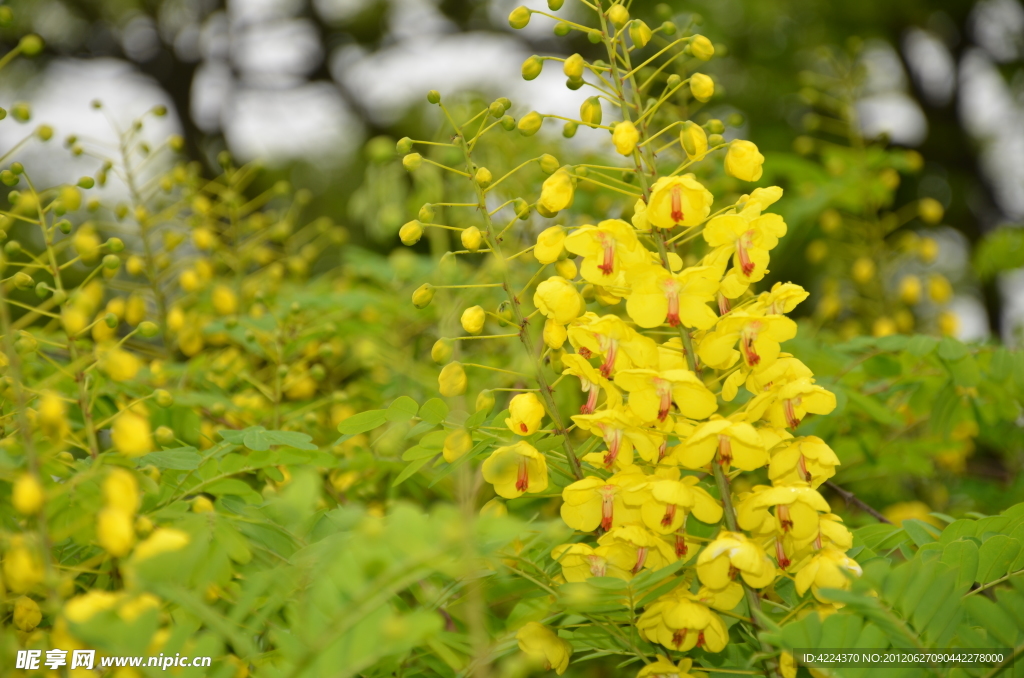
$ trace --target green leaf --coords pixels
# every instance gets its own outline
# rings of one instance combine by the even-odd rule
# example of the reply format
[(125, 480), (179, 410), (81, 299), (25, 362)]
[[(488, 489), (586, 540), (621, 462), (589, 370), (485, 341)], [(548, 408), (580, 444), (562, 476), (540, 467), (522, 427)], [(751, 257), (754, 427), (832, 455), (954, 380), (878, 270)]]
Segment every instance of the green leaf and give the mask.
[(423, 404), (419, 411), (419, 415), (422, 420), (435, 424), (441, 423), (447, 416), (449, 412), (449, 407), (444, 401), (438, 398), (432, 398)]
[(240, 430), (222, 430), (218, 432), (224, 440), (236, 444), (240, 444), (253, 451), (268, 451), (271, 445), (283, 445), (305, 450), (317, 450), (317, 446), (310, 443), (312, 439), (309, 435), (297, 432), (279, 431), (269, 431), (261, 426), (255, 426)]
[(925, 335), (914, 335), (907, 344), (906, 350), (911, 354), (918, 357), (925, 357), (934, 351), (939, 343), (937, 339), (933, 337)]
[(143, 466), (151, 464), (161, 469), (178, 470), (194, 470), (198, 468), (202, 457), (194, 447), (181, 447), (151, 453), (142, 457), (139, 464)]
[(968, 355), (968, 349), (964, 344), (951, 337), (943, 337), (939, 343), (938, 350), (939, 357), (947, 361), (958, 361)]
[(435, 456), (439, 453), (437, 449), (429, 449), (421, 447), (417, 445), (405, 451), (401, 457), (403, 461), (414, 461), (426, 458), (430, 458)]
[(976, 543), (970, 540), (959, 540), (947, 544), (943, 550), (940, 561), (945, 564), (958, 570), (957, 583), (958, 587), (964, 585), (970, 586), (976, 580), (979, 564), (979, 549)]
[(387, 420), (386, 411), (381, 409), (363, 412), (353, 415), (341, 422), (338, 426), (338, 431), (343, 434), (353, 435), (366, 432), (374, 429), (384, 424)]
[(1018, 540), (1005, 535), (995, 535), (983, 543), (979, 551), (979, 564), (977, 576), (977, 581), (982, 584), (986, 584), (1006, 575), (1010, 567), (1021, 551), (1021, 544)]
[(392, 484), (392, 487), (396, 487), (412, 476), (431, 459), (435, 456), (433, 455), (413, 461), (396, 477)]
[(907, 533), (918, 547), (922, 547), (929, 543), (934, 542), (940, 536), (940, 532), (935, 527), (916, 519), (909, 519), (903, 521), (901, 526)]
[(872, 398), (850, 389), (844, 389), (849, 399), (849, 401), (855, 408), (866, 414), (879, 423), (890, 426), (899, 426), (903, 423), (900, 415), (890, 408), (878, 402)]
[(1024, 229), (1013, 226), (1003, 226), (987, 233), (977, 245), (974, 253), (973, 264), (976, 273), (983, 281), (987, 281), (995, 277), (999, 273), (1024, 266)]
[(419, 407), (415, 400), (408, 396), (403, 395), (394, 400), (388, 408), (385, 413), (387, 421), (396, 422), (403, 422), (411, 420), (417, 414)]

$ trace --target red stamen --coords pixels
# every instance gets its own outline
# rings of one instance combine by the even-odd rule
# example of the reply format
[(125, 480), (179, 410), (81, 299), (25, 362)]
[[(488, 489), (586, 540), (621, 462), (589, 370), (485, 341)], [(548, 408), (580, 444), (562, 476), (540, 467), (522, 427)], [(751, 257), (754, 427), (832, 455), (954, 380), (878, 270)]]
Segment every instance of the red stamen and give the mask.
[(778, 505), (776, 508), (776, 515), (783, 531), (788, 532), (793, 528), (793, 522), (790, 516), (787, 505)]
[(602, 499), (602, 513), (601, 528), (606, 532), (610, 530), (613, 524), (614, 502), (614, 486), (605, 486)]
[(581, 347), (577, 350), (578, 354), (586, 359), (590, 359), (593, 354), (587, 347)]
[(799, 402), (799, 398), (795, 399), (786, 399), (783, 404), (784, 411), (788, 426), (794, 430), (801, 422), (801, 419), (797, 418), (796, 414), (795, 407)]
[(761, 358), (757, 352), (754, 343), (757, 337), (757, 329), (747, 329), (743, 331), (740, 345), (743, 352), (745, 360), (748, 366), (755, 367), (759, 364)]
[(658, 421), (664, 421), (671, 409), (672, 403), (672, 395), (671, 390), (665, 385), (659, 386), (660, 401), (658, 415)]
[(723, 295), (719, 293), (717, 296), (717, 301), (720, 315), (724, 315), (730, 312), (731, 309), (730, 300)]
[(597, 267), (602, 271), (603, 275), (607, 276), (612, 274), (614, 269), (615, 241), (611, 238), (606, 236), (602, 241), (603, 253), (603, 262)]
[(744, 275), (749, 277), (755, 268), (754, 262), (750, 259), (748, 251), (750, 237), (755, 233), (751, 230), (746, 232), (737, 242), (737, 251), (741, 269)]
[(791, 561), (786, 554), (781, 539), (776, 536), (775, 542), (775, 546), (777, 561), (780, 567), (784, 569), (789, 568)]
[(520, 427), (521, 431), (525, 433), (529, 430), (527, 425), (524, 423), (520, 423)]
[(665, 513), (661, 520), (661, 525), (666, 527), (670, 525), (674, 520), (676, 513), (678, 507), (674, 504), (668, 504)]
[(681, 535), (677, 534), (675, 538), (675, 552), (677, 557), (681, 558), (688, 553), (688, 547), (685, 541), (685, 538)]
[(727, 467), (732, 461), (733, 457), (731, 447), (731, 438), (726, 435), (719, 435), (719, 462), (723, 467)]
[(682, 209), (682, 191), (681, 187), (677, 185), (672, 188), (671, 195), (671, 217), (676, 224), (681, 223), (684, 219), (684, 215)]
[(676, 631), (673, 635), (672, 642), (675, 647), (679, 649), (685, 641), (688, 629), (682, 629)]
[(525, 492), (528, 490), (529, 482), (528, 464), (526, 458), (520, 458), (516, 484), (517, 491), (521, 492)]
[(659, 450), (658, 463), (666, 456), (667, 450), (667, 439), (663, 440), (659, 446)]
[(805, 457), (801, 454), (798, 459), (798, 473), (803, 481), (811, 481), (811, 475), (808, 471), (805, 461)]
[(696, 645), (694, 646), (699, 648), (702, 647), (705, 641), (704, 634), (702, 630), (698, 635), (698, 639)]
[(632, 570), (634, 574), (638, 573), (643, 567), (648, 553), (648, 547), (639, 547), (637, 554), (637, 561)]
[(604, 361), (600, 367), (600, 372), (605, 378), (609, 378), (614, 368), (614, 365), (617, 354), (617, 341), (611, 339)]
[(600, 390), (598, 386), (594, 384), (589, 384), (588, 397), (587, 402), (580, 408), (581, 414), (592, 414), (595, 410)]
[(668, 303), (668, 308), (666, 316), (667, 321), (670, 327), (676, 327), (682, 323), (679, 316), (679, 297), (677, 289), (673, 285), (666, 290), (666, 295)]

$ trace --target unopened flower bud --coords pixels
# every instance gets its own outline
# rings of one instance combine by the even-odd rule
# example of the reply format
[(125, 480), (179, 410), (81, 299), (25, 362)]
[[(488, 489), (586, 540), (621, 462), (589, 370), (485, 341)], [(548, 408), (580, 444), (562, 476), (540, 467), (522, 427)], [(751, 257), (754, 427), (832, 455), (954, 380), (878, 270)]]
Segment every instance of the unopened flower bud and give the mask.
[(618, 153), (624, 156), (628, 156), (632, 154), (639, 139), (639, 133), (633, 123), (629, 121), (624, 121), (615, 125), (612, 139)]
[(430, 304), (434, 296), (435, 292), (434, 286), (428, 283), (425, 283), (415, 290), (412, 296), (412, 302), (415, 307), (419, 309), (424, 308)]
[(520, 133), (524, 136), (531, 136), (537, 132), (541, 127), (544, 118), (536, 111), (532, 111), (521, 118), (520, 117), (517, 127)]
[(509, 25), (514, 29), (518, 30), (526, 27), (529, 23), (531, 16), (530, 10), (524, 6), (519, 6), (512, 11), (508, 17)]
[(457, 362), (452, 362), (443, 367), (440, 373), (438, 380), (440, 394), (446, 397), (453, 397), (465, 393), (467, 386), (467, 377), (464, 369), (461, 363)]
[(547, 4), (550, 11), (558, 11), (564, 5), (564, 0), (547, 0)]
[(652, 36), (652, 31), (646, 23), (639, 19), (635, 19), (630, 24), (628, 32), (633, 43), (637, 48), (643, 48), (650, 40)]
[(540, 167), (545, 174), (551, 175), (559, 169), (560, 165), (558, 159), (553, 155), (545, 153), (539, 159), (539, 163)]
[(505, 131), (511, 131), (516, 128), (516, 123), (515, 118), (507, 114), (501, 117), (500, 123), (502, 127)]
[(418, 153), (409, 153), (404, 156), (402, 162), (404, 168), (408, 171), (414, 171), (422, 165), (422, 156)]
[(427, 95), (428, 103), (435, 105), (439, 104), (441, 100), (441, 94), (436, 90), (430, 90)]
[(920, 300), (922, 292), (922, 285), (920, 279), (914, 275), (907, 275), (902, 278), (899, 285), (899, 295), (904, 304), (913, 305), (917, 304)]
[(163, 389), (158, 389), (153, 392), (154, 401), (162, 408), (166, 408), (172, 406), (174, 403), (174, 398), (169, 392)]
[(105, 268), (112, 271), (116, 271), (120, 267), (121, 263), (120, 259), (117, 255), (113, 254), (108, 254), (103, 257), (102, 264)]
[(690, 45), (690, 49), (693, 56), (703, 61), (707, 61), (711, 59), (715, 52), (714, 47), (710, 40), (703, 35), (697, 34), (692, 37)]
[(876, 266), (873, 260), (868, 257), (859, 257), (854, 263), (851, 272), (853, 279), (860, 284), (865, 284), (874, 278), (876, 271)]
[(18, 47), (23, 55), (31, 57), (40, 53), (43, 48), (43, 41), (38, 35), (30, 34), (22, 37), (19, 42)]
[(486, 318), (486, 313), (481, 306), (477, 305), (468, 308), (463, 312), (460, 321), (464, 331), (471, 335), (477, 335), (481, 333), (485, 324)]
[(154, 432), (154, 438), (159, 445), (166, 447), (173, 445), (175, 441), (175, 436), (174, 432), (170, 427), (164, 426), (159, 426)]
[(36, 476), (30, 473), (23, 473), (14, 483), (12, 494), (12, 504), (16, 511), (24, 515), (33, 515), (39, 512), (43, 505), (44, 497), (44, 488)]
[(453, 341), (448, 338), (439, 338), (433, 345), (431, 351), (431, 357), (437, 364), (445, 364), (450, 361), (453, 353)]
[(489, 389), (485, 389), (480, 392), (477, 397), (475, 403), (475, 411), (486, 411), (490, 412), (494, 408), (495, 402), (495, 397), (493, 391)]
[(673, 35), (678, 31), (677, 27), (675, 23), (670, 21), (664, 21), (661, 26), (660, 29), (663, 34), (667, 36)]
[(690, 87), (692, 95), (697, 101), (706, 102), (714, 95), (714, 82), (709, 76), (699, 73), (694, 73), (690, 79)]
[(571, 121), (567, 121), (563, 127), (562, 134), (564, 138), (570, 138), (574, 137), (578, 129), (578, 123)]
[(473, 442), (471, 434), (464, 427), (451, 431), (445, 438), (442, 451), (444, 459), (451, 464), (471, 450), (473, 446)]
[(34, 281), (31, 276), (23, 272), (16, 272), (13, 277), (13, 283), (16, 288), (20, 290), (24, 290), (28, 289), (34, 285)]
[(558, 275), (568, 280), (573, 280), (577, 274), (577, 267), (574, 261), (570, 259), (563, 259), (555, 262), (555, 270)]
[(491, 172), (485, 167), (479, 167), (474, 175), (474, 180), (480, 187), (485, 188), (491, 184), (493, 178)]
[(139, 333), (146, 338), (151, 338), (156, 336), (159, 332), (159, 328), (157, 324), (151, 321), (143, 321), (138, 324)]
[(553, 30), (554, 35), (561, 37), (568, 35), (571, 30), (571, 26), (566, 22), (559, 22), (554, 25)]
[(629, 19), (629, 11), (621, 4), (617, 3), (610, 7), (607, 12), (608, 19), (614, 24), (616, 28), (621, 28)]
[(585, 63), (581, 55), (577, 53), (575, 53), (567, 58), (563, 65), (563, 71), (566, 76), (570, 78), (582, 78)]
[(599, 97), (594, 96), (586, 99), (581, 106), (580, 111), (580, 117), (583, 122), (593, 127), (601, 124), (603, 111)]
[(436, 213), (433, 205), (429, 203), (425, 203), (419, 210), (417, 216), (419, 221), (425, 223), (433, 223)]
[(409, 137), (402, 137), (396, 144), (396, 152), (404, 156), (409, 153), (412, 149), (414, 144), (413, 140)]
[(918, 254), (923, 262), (928, 263), (935, 261), (939, 253), (939, 246), (936, 240), (932, 238), (922, 238), (918, 245)]
[(543, 67), (543, 59), (537, 55), (532, 55), (523, 62), (521, 70), (523, 79), (529, 81), (535, 79), (541, 74)]
[(707, 135), (702, 127), (691, 121), (686, 121), (683, 125), (680, 134), (680, 142), (687, 156), (691, 160), (698, 161), (703, 159), (708, 149), (708, 140)]
[(919, 201), (918, 208), (918, 213), (922, 221), (929, 224), (938, 224), (943, 219), (944, 213), (944, 208), (940, 202), (932, 198), (924, 198)]
[(418, 220), (414, 220), (408, 222), (402, 226), (399, 232), (399, 236), (402, 243), (408, 246), (415, 245), (421, 238), (423, 234), (423, 229), (421, 224)]
[(475, 252), (478, 251), (482, 243), (482, 235), (480, 230), (475, 226), (471, 226), (462, 231), (461, 236), (462, 245), (471, 252)]

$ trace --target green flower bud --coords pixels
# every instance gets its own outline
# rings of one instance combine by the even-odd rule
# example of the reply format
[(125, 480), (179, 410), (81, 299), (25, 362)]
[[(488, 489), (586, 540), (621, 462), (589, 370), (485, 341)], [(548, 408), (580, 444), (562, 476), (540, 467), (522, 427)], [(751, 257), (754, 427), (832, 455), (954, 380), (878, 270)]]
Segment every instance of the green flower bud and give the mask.
[(598, 96), (593, 96), (586, 99), (581, 106), (580, 111), (580, 117), (583, 122), (593, 127), (601, 124), (602, 120), (602, 108), (600, 100)]
[(413, 146), (413, 140), (408, 137), (403, 137), (397, 142), (396, 147), (396, 152), (404, 156), (412, 150)]
[(159, 426), (153, 431), (153, 436), (158, 445), (165, 447), (168, 447), (174, 444), (175, 440), (175, 433), (169, 426)]
[(569, 90), (574, 91), (579, 90), (585, 83), (582, 78), (568, 78), (566, 82), (566, 86)]
[(37, 55), (43, 48), (43, 41), (38, 35), (30, 34), (24, 36), (20, 39), (18, 47), (23, 55), (30, 57)]
[(445, 364), (450, 361), (453, 353), (453, 346), (454, 342), (450, 339), (446, 338), (441, 338), (436, 341), (432, 347), (431, 352), (431, 358), (438, 364)]
[(64, 219), (56, 223), (56, 227), (64, 234), (70, 233), (72, 229), (72, 225), (70, 221)]
[(41, 282), (36, 285), (34, 291), (38, 298), (43, 299), (47, 297), (50, 293), (50, 289), (45, 282)]
[(566, 76), (570, 78), (582, 78), (585, 66), (585, 62), (580, 54), (576, 53), (566, 59), (563, 65), (563, 71)]
[(550, 11), (558, 11), (564, 5), (564, 0), (547, 0), (547, 4)]
[(412, 296), (412, 303), (416, 308), (421, 309), (429, 305), (433, 299), (435, 292), (434, 286), (428, 283), (425, 283), (415, 290)]
[(119, 323), (119, 319), (117, 315), (113, 313), (107, 313), (104, 317), (104, 323), (108, 328), (113, 329), (117, 327)]
[(703, 61), (707, 61), (711, 59), (715, 52), (714, 46), (709, 39), (702, 35), (698, 34), (693, 36), (689, 45), (691, 53), (697, 58)]
[(532, 55), (523, 62), (521, 70), (523, 79), (529, 81), (535, 79), (541, 74), (543, 67), (543, 59), (536, 55)]
[(549, 175), (552, 174), (559, 169), (560, 165), (559, 161), (555, 156), (548, 154), (543, 154), (539, 160), (539, 164), (542, 171)]
[(711, 134), (721, 134), (725, 132), (725, 127), (721, 120), (717, 119), (709, 119), (704, 125), (704, 129)]
[(493, 179), (492, 173), (485, 167), (479, 167), (474, 175), (474, 180), (480, 187), (485, 188), (490, 185)]
[(564, 22), (557, 22), (553, 28), (554, 34), (558, 37), (564, 37), (570, 33), (571, 27), (568, 23)]
[(23, 272), (16, 272), (13, 277), (13, 282), (15, 287), (20, 290), (26, 290), (34, 285), (34, 281), (31, 276)]
[(576, 134), (578, 127), (578, 123), (571, 121), (569, 121), (564, 124), (562, 132), (563, 137), (568, 138), (572, 138)]
[(19, 162), (13, 162), (10, 167), (10, 171), (16, 175), (21, 175), (24, 171), (23, 165)]
[(648, 25), (641, 20), (637, 19), (631, 22), (628, 31), (633, 44), (639, 49), (647, 45), (652, 36), (652, 32)]
[(27, 122), (31, 117), (31, 106), (26, 102), (16, 102), (12, 107), (11, 112), (14, 118), (19, 122)]
[(433, 205), (426, 203), (418, 210), (418, 220), (424, 223), (433, 223), (436, 214)]
[(500, 97), (495, 101), (500, 102), (506, 112), (511, 108), (512, 104), (511, 100), (506, 97)]
[(600, 32), (596, 31), (591, 31), (587, 33), (587, 38), (590, 43), (594, 44), (598, 44), (602, 41), (602, 36)]
[(8, 196), (8, 200), (12, 205), (16, 205), (20, 199), (21, 195), (20, 191), (14, 190), (9, 192)]
[(530, 207), (526, 200), (522, 198), (516, 198), (513, 202), (513, 208), (519, 219), (524, 220), (528, 219), (530, 214)]
[(535, 111), (532, 111), (521, 118), (518, 123), (517, 128), (522, 135), (528, 137), (533, 135), (540, 129), (543, 122), (543, 117)]
[(421, 223), (416, 220), (408, 222), (402, 226), (399, 232), (399, 236), (402, 243), (408, 246), (415, 245), (421, 238), (423, 234), (423, 229)]
[(430, 104), (436, 105), (440, 103), (441, 97), (440, 93), (436, 90), (430, 90), (427, 95), (427, 99)]
[(40, 140), (44, 141), (48, 141), (53, 137), (54, 131), (52, 127), (48, 125), (40, 125), (36, 130), (36, 134)]
[(531, 16), (530, 10), (524, 6), (519, 6), (512, 11), (508, 17), (509, 25), (514, 29), (518, 30), (526, 27), (529, 23)]
[(0, 27), (7, 27), (11, 25), (13, 21), (13, 13), (9, 6), (0, 6)]
[(403, 158), (403, 166), (406, 170), (411, 172), (414, 171), (420, 167), (422, 163), (422, 156), (418, 153), (408, 153)]
[(708, 136), (708, 142), (709, 146), (717, 146), (724, 143), (724, 137), (720, 134), (713, 134)]
[(77, 186), (84, 189), (90, 189), (94, 187), (95, 183), (94, 179), (91, 177), (85, 176), (78, 179)]
[(744, 116), (740, 113), (731, 113), (727, 120), (729, 126), (736, 127), (741, 127), (744, 123)]
[(475, 403), (475, 411), (485, 411), (489, 412), (493, 410), (495, 403), (495, 399), (493, 391), (489, 389), (485, 389), (480, 392), (477, 397)]
[(703, 159), (708, 147), (707, 135), (702, 127), (691, 121), (686, 121), (683, 125), (680, 134), (680, 141), (688, 158), (692, 160), (699, 160)]
[(122, 252), (125, 248), (123, 241), (119, 238), (115, 237), (111, 237), (105, 243), (107, 248), (110, 252), (117, 253)]
[(17, 254), (21, 252), (22, 248), (19, 241), (12, 240), (5, 243), (4, 248), (5, 253), (12, 256)]
[(673, 35), (677, 32), (677, 28), (676, 24), (670, 21), (664, 21), (659, 30), (667, 36)]
[(159, 328), (157, 324), (151, 321), (141, 321), (137, 327), (140, 334), (146, 338), (156, 337), (159, 332)]
[(121, 261), (119, 257), (115, 254), (108, 254), (103, 257), (102, 263), (104, 267), (109, 270), (115, 271), (121, 266)]
[(501, 119), (500, 123), (502, 127), (505, 131), (512, 131), (516, 126), (516, 122), (514, 118), (510, 115), (504, 115)]
[(490, 104), (488, 108), (488, 114), (492, 117), (496, 119), (500, 118), (504, 113), (505, 109), (501, 102), (495, 101)]
[(7, 186), (12, 187), (16, 185), (20, 181), (19, 177), (9, 170), (4, 170), (0, 171), (0, 180)]

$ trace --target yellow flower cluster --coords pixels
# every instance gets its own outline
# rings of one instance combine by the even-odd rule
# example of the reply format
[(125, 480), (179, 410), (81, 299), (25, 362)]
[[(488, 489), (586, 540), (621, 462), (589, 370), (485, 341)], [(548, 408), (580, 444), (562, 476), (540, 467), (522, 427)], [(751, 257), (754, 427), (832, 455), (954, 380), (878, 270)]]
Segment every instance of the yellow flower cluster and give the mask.
[[(761, 187), (721, 203), (690, 168), (724, 150), (722, 165), (733, 184), (760, 180), (764, 157), (749, 140), (727, 140), (692, 121), (654, 116), (663, 102), (689, 81), (689, 102), (696, 106), (714, 96), (714, 80), (699, 73), (684, 81), (672, 75), (661, 101), (643, 103), (629, 55), (650, 40), (653, 32), (617, 3), (598, 13), (601, 30), (587, 29), (608, 47), (611, 64), (585, 61), (578, 53), (563, 62), (571, 90), (592, 75), (595, 87), (612, 89), (621, 121), (603, 126), (599, 99), (584, 101), (580, 120), (567, 123), (566, 135), (581, 125), (610, 132), (609, 157), (625, 156), (629, 166), (561, 165), (550, 154), (536, 160), (547, 176), (530, 206), (544, 219), (571, 208), (583, 183), (626, 195), (633, 214), (545, 228), (529, 248), (542, 268), (531, 277), (532, 297), (513, 292), (510, 274), (524, 259), (503, 254), (502, 243), (517, 219), (527, 218), (520, 196), (507, 196), (517, 212), (504, 229), (492, 222), (489, 195), (506, 177), (480, 184), (472, 152), (482, 134), (456, 122), (435, 91), (427, 99), (440, 106), (454, 129), (453, 145), (465, 154), (465, 171), (455, 170), (470, 180), (484, 224), (472, 232), (483, 241), (470, 251), (491, 252), (503, 280), (478, 287), (502, 287), (508, 294), (506, 318), (531, 358), (541, 354), (585, 394), (578, 412), (567, 417), (558, 408), (542, 361), (536, 361), (535, 385), (512, 398), (506, 423), (513, 442), (496, 445), (482, 464), (483, 477), (500, 497), (512, 499), (561, 487), (561, 518), (583, 538), (551, 549), (566, 583), (597, 577), (631, 578), (685, 560), (676, 587), (646, 606), (635, 625), (641, 636), (672, 651), (722, 651), (730, 637), (719, 613), (734, 610), (745, 598), (750, 617), (780, 577), (794, 577), (798, 594), (847, 586), (860, 567), (844, 554), (853, 538), (816, 489), (834, 474), (839, 459), (823, 440), (794, 432), (809, 414), (827, 415), (837, 405), (834, 395), (815, 383), (811, 370), (781, 346), (797, 334), (797, 324), (786, 315), (809, 295), (800, 286), (782, 282), (757, 295), (752, 288), (767, 276), (771, 253), (788, 229), (781, 216), (769, 210), (784, 194), (778, 186)], [(544, 667), (565, 671), (572, 645), (534, 621), (519, 631), (519, 646)], [(547, 435), (560, 438), (572, 481), (564, 487), (548, 475), (555, 459), (535, 445)], [(441, 395), (461, 396), (469, 382), (463, 362), (448, 362), (438, 377)], [(663, 156), (677, 143), (681, 164), (664, 174), (649, 142), (678, 126), (678, 139), (657, 150)], [(463, 339), (479, 338), (489, 319), (482, 306), (471, 306), (462, 314)], [(715, 51), (700, 35), (672, 42), (703, 61)], [(737, 474), (757, 472), (769, 483), (738, 492), (731, 485)], [(714, 538), (697, 538), (687, 528), (689, 518), (721, 527)], [(546, 116), (532, 111), (517, 124), (521, 134), (535, 134)], [(536, 350), (528, 320), (537, 314), (544, 318), (541, 350)], [(525, 26), (536, 11), (520, 6), (509, 19), (514, 28)], [(523, 67), (524, 78), (536, 78), (546, 58), (533, 56)], [(691, 665), (658, 658), (666, 674), (684, 675)], [(419, 308), (433, 299), (433, 285), (418, 289), (413, 301)], [(631, 172), (640, 185), (620, 181), (594, 170)], [(661, 131), (651, 130), (655, 119), (664, 121)], [(663, 673), (648, 666), (640, 676)], [(450, 359), (450, 342), (438, 354)], [(577, 457), (579, 446), (594, 450)], [(508, 109), (498, 101), (487, 109)], [(407, 170), (419, 165), (405, 157)]]

